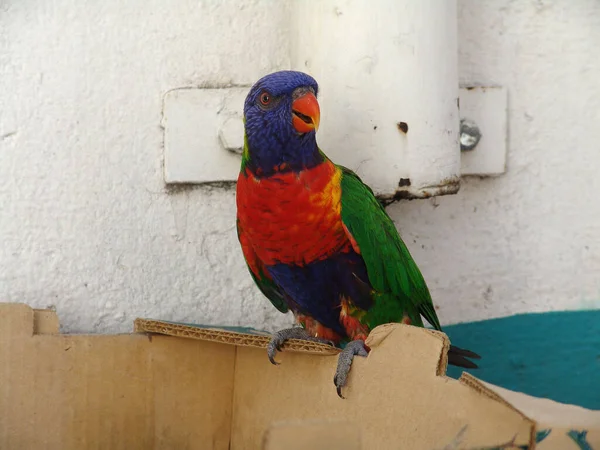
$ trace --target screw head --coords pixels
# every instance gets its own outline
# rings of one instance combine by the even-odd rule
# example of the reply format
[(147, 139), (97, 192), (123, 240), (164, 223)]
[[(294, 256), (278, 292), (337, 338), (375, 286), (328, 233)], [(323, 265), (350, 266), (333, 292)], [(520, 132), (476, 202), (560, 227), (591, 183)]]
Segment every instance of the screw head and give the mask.
[(482, 136), (481, 132), (478, 126), (474, 121), (469, 119), (463, 118), (460, 122), (460, 134), (459, 139), (461, 151), (468, 151), (472, 150), (476, 147), (480, 140)]
[(222, 148), (231, 152), (236, 153), (241, 155), (243, 150), (244, 142), (244, 127), (243, 120), (238, 117), (231, 117), (225, 120), (218, 132), (218, 135)]

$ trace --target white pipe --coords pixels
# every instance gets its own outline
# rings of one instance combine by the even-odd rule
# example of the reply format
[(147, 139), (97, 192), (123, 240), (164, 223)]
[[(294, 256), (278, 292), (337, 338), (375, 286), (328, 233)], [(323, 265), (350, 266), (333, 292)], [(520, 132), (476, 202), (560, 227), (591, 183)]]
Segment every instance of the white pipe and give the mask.
[[(423, 197), (456, 193), (459, 187), (460, 165), (457, 54), (457, 15), (456, 0), (294, 0), (292, 7), (291, 63), (293, 68), (313, 75), (320, 85), (321, 125), (317, 137), (320, 148), (335, 161), (354, 170), (381, 196)], [(399, 121), (408, 124), (407, 134), (399, 130)]]

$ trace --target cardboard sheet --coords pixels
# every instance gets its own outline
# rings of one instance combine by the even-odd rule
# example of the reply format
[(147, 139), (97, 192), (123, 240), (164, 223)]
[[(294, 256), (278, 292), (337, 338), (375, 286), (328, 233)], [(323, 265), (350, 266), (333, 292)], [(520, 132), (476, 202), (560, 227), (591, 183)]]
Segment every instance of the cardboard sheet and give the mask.
[(0, 304), (0, 449), (190, 449), (275, 449), (279, 448), (410, 449), (540, 448), (568, 450), (600, 448), (600, 413), (530, 397), (486, 384), (469, 375), (458, 381), (445, 377), (448, 340), (443, 333), (397, 324), (380, 326), (369, 335), (370, 356), (355, 359), (343, 400), (338, 398), (332, 381), (338, 351), (325, 345), (290, 341), (285, 352), (278, 354), (279, 366), (270, 365), (265, 353), (268, 336), (253, 330), (242, 332), (144, 319), (135, 320), (136, 333), (119, 335), (61, 335), (55, 312), (35, 310), (20, 304)]
[(263, 445), (264, 450), (347, 450), (365, 450), (362, 445), (361, 430), (350, 422), (330, 420), (315, 420), (311, 421), (287, 421), (273, 423), (265, 433)]
[(50, 323), (58, 324), (53, 313), (41, 314), (24, 305), (0, 303), (0, 450), (51, 449), (62, 450), (95, 448), (112, 449), (167, 449), (205, 448), (228, 449), (229, 443), (235, 347), (156, 335), (151, 341), (145, 335), (82, 335), (34, 334), (34, 316), (40, 321), (35, 328), (39, 331), (56, 330)]

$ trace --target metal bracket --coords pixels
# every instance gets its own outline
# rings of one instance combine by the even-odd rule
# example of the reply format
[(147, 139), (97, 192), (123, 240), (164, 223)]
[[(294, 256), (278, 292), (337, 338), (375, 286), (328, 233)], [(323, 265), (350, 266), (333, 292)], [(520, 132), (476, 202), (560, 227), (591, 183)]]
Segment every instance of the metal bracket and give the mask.
[[(164, 97), (162, 125), (164, 129), (164, 178), (166, 183), (174, 184), (181, 183), (197, 184), (235, 180), (239, 171), (240, 157), (243, 146), (243, 129), (242, 106), (249, 87), (232, 87), (226, 88), (190, 89), (186, 88), (170, 90)], [(478, 175), (482, 176), (499, 175), (505, 172), (507, 144), (507, 93), (504, 87), (461, 87), (459, 93), (461, 124), (461, 175)]]
[(236, 180), (240, 165), (240, 156), (243, 146), (243, 129), (242, 106), (249, 87), (190, 89), (185, 88), (168, 91), (164, 96), (162, 125), (164, 129), (164, 178), (166, 183), (175, 184), (198, 184)]
[(461, 87), (459, 91), (459, 99), (461, 123), (459, 139), (461, 148), (461, 175), (497, 176), (506, 172), (507, 142), (507, 90), (503, 87)]

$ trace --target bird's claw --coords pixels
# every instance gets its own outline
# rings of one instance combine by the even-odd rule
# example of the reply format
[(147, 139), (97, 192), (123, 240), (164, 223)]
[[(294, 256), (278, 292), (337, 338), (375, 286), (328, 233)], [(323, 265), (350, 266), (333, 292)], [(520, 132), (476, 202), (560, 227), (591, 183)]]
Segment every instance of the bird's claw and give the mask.
[(343, 351), (339, 354), (336, 372), (334, 379), (334, 383), (336, 387), (337, 393), (340, 398), (344, 399), (342, 392), (342, 387), (346, 386), (347, 378), (355, 355), (366, 357), (368, 353), (364, 340), (354, 340), (347, 344)]
[(338, 378), (337, 373), (334, 377), (334, 384), (336, 385), (336, 389), (337, 393), (340, 398), (345, 399), (342, 394), (341, 392), (342, 386), (337, 383)]
[(303, 328), (297, 327), (292, 328), (286, 329), (274, 333), (267, 347), (267, 354), (271, 363), (275, 365), (280, 365), (275, 359), (276, 352), (281, 351), (284, 343), (290, 339), (297, 339), (322, 343), (333, 346), (336, 345), (331, 341), (312, 336)]

